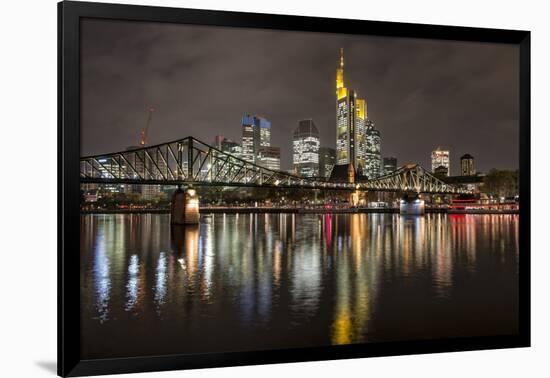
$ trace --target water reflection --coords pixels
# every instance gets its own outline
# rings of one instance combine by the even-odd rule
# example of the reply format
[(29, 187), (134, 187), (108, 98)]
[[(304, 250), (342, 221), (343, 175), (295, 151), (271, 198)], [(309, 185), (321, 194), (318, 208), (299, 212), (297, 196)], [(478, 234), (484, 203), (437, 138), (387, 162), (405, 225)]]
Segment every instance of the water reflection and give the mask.
[(128, 269), (128, 282), (126, 286), (127, 290), (127, 298), (125, 306), (126, 311), (131, 311), (137, 303), (138, 299), (139, 285), (139, 257), (135, 254), (130, 257), (130, 263)]
[(105, 234), (103, 233), (99, 235), (97, 249), (95, 256), (93, 272), (94, 274), (96, 305), (99, 321), (103, 322), (108, 319), (111, 284), (110, 269), (110, 261), (106, 249)]
[(166, 256), (165, 252), (160, 252), (157, 264), (156, 273), (156, 277), (154, 291), (154, 298), (156, 305), (157, 310), (160, 314), (160, 307), (165, 303), (166, 289), (166, 279), (167, 281), (166, 272)]
[[(351, 343), (432, 336), (445, 337), (479, 332), (512, 332), (518, 324), (514, 310), (517, 300), (518, 217), (514, 215), (450, 215), (438, 214), (416, 217), (387, 214), (324, 214), (315, 215), (279, 214), (221, 214), (203, 216), (199, 226), (170, 226), (168, 215), (85, 215), (81, 217), (81, 274), (84, 352), (89, 357), (107, 356), (109, 351), (120, 351), (120, 355), (209, 351), (223, 351)], [(122, 338), (106, 337), (116, 329), (117, 333), (139, 334), (148, 339), (145, 344), (128, 343)], [(495, 321), (484, 316), (489, 309), (502, 309), (502, 319)]]

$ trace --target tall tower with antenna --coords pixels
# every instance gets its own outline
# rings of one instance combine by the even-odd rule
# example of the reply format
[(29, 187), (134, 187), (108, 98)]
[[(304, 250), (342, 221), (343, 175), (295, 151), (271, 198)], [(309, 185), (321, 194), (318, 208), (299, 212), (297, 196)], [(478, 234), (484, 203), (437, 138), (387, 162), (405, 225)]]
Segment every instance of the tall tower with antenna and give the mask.
[[(336, 164), (341, 165), (349, 165), (348, 172), (357, 172), (362, 173), (365, 166), (364, 155), (365, 157), (365, 135), (366, 105), (365, 100), (357, 97), (357, 93), (353, 90), (346, 87), (344, 79), (344, 51), (341, 47), (336, 72)], [(353, 181), (355, 175), (348, 174), (349, 182)]]

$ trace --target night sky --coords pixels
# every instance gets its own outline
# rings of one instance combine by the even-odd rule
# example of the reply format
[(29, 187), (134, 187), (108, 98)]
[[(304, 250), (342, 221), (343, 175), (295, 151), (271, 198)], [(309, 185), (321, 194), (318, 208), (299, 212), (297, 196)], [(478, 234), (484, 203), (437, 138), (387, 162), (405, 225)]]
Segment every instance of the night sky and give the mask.
[(300, 119), (312, 118), (320, 131), (322, 146), (335, 147), (335, 75), (340, 46), (345, 49), (345, 85), (367, 101), (368, 117), (374, 121), (382, 136), (382, 156), (397, 156), (399, 165), (416, 161), (431, 170), (430, 153), (437, 145), (450, 149), (452, 175), (459, 174), (459, 156), (468, 153), (476, 157), (476, 169), (518, 168), (519, 98), (519, 49), (512, 45), (281, 31), (96, 20), (87, 20), (82, 23), (81, 57), (81, 156), (119, 151), (137, 144), (151, 105), (156, 109), (147, 141), (151, 145), (189, 136), (211, 143), (217, 133), (240, 142), (241, 133), (240, 120), (244, 113), (261, 115), (272, 122), (272, 145), (281, 147), (281, 169), (290, 169), (292, 161), (291, 144), (293, 130)]

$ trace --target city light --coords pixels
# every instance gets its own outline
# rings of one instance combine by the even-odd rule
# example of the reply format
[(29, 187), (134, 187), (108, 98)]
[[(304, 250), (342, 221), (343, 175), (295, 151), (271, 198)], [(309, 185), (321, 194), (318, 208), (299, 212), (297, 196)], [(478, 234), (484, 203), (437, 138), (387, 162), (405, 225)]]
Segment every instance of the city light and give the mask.
[[(330, 121), (319, 115), (319, 130), (313, 119), (297, 119), (308, 113), (310, 105), (283, 118), (275, 109), (264, 107), (273, 123), (258, 115), (248, 114), (234, 120), (234, 130), (222, 122), (216, 127), (237, 140), (231, 140), (219, 134), (203, 143), (193, 135), (176, 141), (81, 159), (81, 228), (81, 259), (85, 268), (82, 294), (91, 298), (81, 307), (87, 330), (104, 330), (96, 344), (113, 342), (109, 336), (120, 324), (122, 333), (157, 338), (161, 347), (180, 346), (180, 340), (192, 340), (191, 349), (204, 342), (240, 348), (228, 326), (235, 325), (245, 333), (244, 343), (260, 334), (259, 346), (272, 348), (290, 339), (300, 346), (312, 338), (339, 344), (360, 343), (403, 334), (414, 338), (418, 329), (453, 335), (471, 331), (466, 327), (471, 320), (474, 330), (493, 329), (487, 317), (468, 317), (458, 330), (452, 319), (432, 324), (446, 307), (460, 314), (482, 314), (488, 302), (496, 308), (509, 308), (511, 297), (498, 294), (510, 286), (504, 271), (515, 277), (518, 252), (518, 217), (519, 206), (514, 176), (496, 172), (493, 184), (490, 175), (479, 175), (470, 154), (462, 154), (459, 177), (450, 175), (450, 151), (436, 148), (418, 124), (406, 125), (411, 134), (426, 140), (419, 144), (413, 135), (407, 150), (384, 145), (385, 151), (402, 155), (399, 167), (395, 156), (381, 156), (381, 135), (370, 116), (386, 110), (367, 108), (367, 99), (344, 82), (344, 59), (342, 50), (336, 72), (336, 92), (329, 86)], [(400, 322), (395, 314), (396, 303), (411, 313), (412, 322)], [(282, 157), (288, 171), (281, 171), (281, 148), (271, 145), (272, 132), (275, 140), (287, 140)], [(380, 115), (382, 131), (402, 126)], [(406, 159), (422, 154), (427, 169)], [(154, 329), (160, 323), (175, 335)], [(283, 340), (276, 330), (290, 330)], [(309, 94), (308, 101), (317, 100), (317, 93)], [(460, 140), (447, 142), (455, 149)], [(129, 349), (142, 347), (134, 342)], [(383, 102), (371, 101), (369, 107)], [(398, 135), (396, 129), (386, 135)]]
[[(130, 147), (127, 152), (81, 159), (81, 176), (108, 181), (103, 190), (113, 194), (122, 193), (126, 195), (139, 192), (145, 200), (151, 201), (156, 195), (167, 194), (159, 181), (166, 180), (195, 180), (210, 184), (221, 184), (250, 187), (267, 186), (299, 187), (316, 190), (322, 188), (346, 190), (351, 191), (337, 199), (349, 205), (361, 206), (370, 202), (393, 203), (397, 208), (397, 199), (387, 196), (389, 192), (456, 194), (471, 194), (480, 195), (483, 179), (475, 170), (473, 157), (467, 153), (460, 157), (462, 181), (451, 181), (449, 151), (438, 147), (431, 152), (432, 172), (426, 172), (418, 164), (410, 163), (397, 168), (397, 159), (392, 156), (381, 158), (381, 136), (367, 110), (367, 101), (354, 90), (346, 87), (344, 79), (344, 57), (341, 49), (336, 71), (336, 149), (321, 146), (319, 131), (313, 119), (301, 119), (292, 134), (292, 170), (285, 172), (280, 171), (281, 148), (271, 146), (272, 125), (270, 121), (260, 115), (246, 114), (241, 119), (242, 143), (232, 141), (222, 135), (215, 135), (214, 147), (190, 137), (177, 142), (178, 153), (174, 153), (170, 143), (154, 152), (151, 147), (144, 149)], [(377, 199), (350, 201), (350, 194), (353, 190), (376, 195)], [(304, 195), (300, 200), (308, 206), (334, 200), (330, 198), (319, 199), (315, 193), (315, 200)], [(452, 199), (427, 196), (428, 205), (448, 205)], [(103, 198), (101, 193), (84, 193), (85, 202), (94, 203)], [(510, 197), (499, 192), (495, 197), (501, 203), (506, 202)], [(254, 199), (250, 201), (272, 205), (276, 200), (269, 198), (261, 201)], [(199, 198), (195, 189), (188, 191), (188, 195)], [(216, 201), (221, 202), (225, 201), (223, 190)], [(122, 181), (129, 178), (138, 182), (129, 184)], [(119, 208), (135, 205), (117, 204)], [(194, 149), (185, 153), (185, 147)], [(388, 190), (385, 195), (380, 195), (384, 190)], [(205, 202), (215, 202), (210, 198)], [(195, 202), (193, 198), (188, 205)], [(197, 209), (200, 203), (197, 199)], [(186, 161), (193, 158), (193, 162)]]

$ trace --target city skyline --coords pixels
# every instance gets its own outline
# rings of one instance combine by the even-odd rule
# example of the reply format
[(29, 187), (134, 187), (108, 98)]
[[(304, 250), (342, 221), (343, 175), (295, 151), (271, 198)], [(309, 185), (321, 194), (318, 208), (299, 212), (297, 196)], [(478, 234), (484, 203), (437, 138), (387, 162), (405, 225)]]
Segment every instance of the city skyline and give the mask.
[[(261, 115), (272, 123), (272, 145), (281, 146), (281, 169), (289, 169), (292, 164), (292, 131), (300, 119), (312, 118), (319, 129), (321, 146), (335, 148), (334, 121), (334, 68), (338, 49), (343, 46), (346, 52), (346, 77), (368, 102), (369, 113), (383, 136), (382, 156), (396, 156), (400, 163), (417, 162), (429, 169), (430, 152), (438, 145), (445, 146), (455, 158), (469, 152), (476, 157), (476, 165), (480, 171), (496, 168), (517, 168), (517, 99), (513, 98), (517, 90), (517, 52), (513, 47), (493, 44), (445, 42), (363, 36), (339, 36), (322, 34), (241, 29), (99, 21), (84, 21), (83, 33), (82, 108), (82, 155), (105, 153), (137, 143), (147, 118), (147, 109), (152, 105), (156, 109), (149, 135), (149, 145), (192, 135), (209, 142), (217, 133), (239, 142), (241, 116), (246, 113)], [(443, 66), (433, 70), (434, 78), (421, 71), (424, 86), (405, 86), (410, 92), (399, 90), (397, 79), (421, 63)], [(282, 67), (273, 54), (257, 54), (268, 50), (255, 42), (266, 37), (291, 51), (286, 59), (292, 60)], [(229, 43), (220, 54), (230, 58), (226, 64), (218, 65), (203, 60), (209, 54), (214, 54), (212, 42), (224, 35)], [(190, 37), (203, 38), (205, 42), (181, 50), (166, 47)], [(409, 67), (404, 67), (396, 51), (405, 43), (413, 60)], [(256, 52), (256, 64), (242, 66), (243, 59)], [(159, 59), (159, 44), (172, 55), (171, 59)], [(459, 172), (459, 161), (451, 159), (451, 174)], [(475, 53), (478, 58), (475, 65), (461, 58)], [(216, 80), (225, 70), (229, 79), (216, 85)], [(181, 91), (181, 102), (175, 100), (174, 91)], [(315, 45), (311, 41), (327, 39), (327, 43)], [(236, 91), (236, 96), (221, 96), (230, 90)], [(400, 118), (411, 120), (405, 125), (396, 123)], [(235, 48), (244, 44), (250, 47), (249, 51)], [(134, 66), (121, 70), (130, 59)], [(496, 144), (489, 154), (486, 143)], [(186, 71), (195, 73), (185, 81)], [(441, 107), (441, 98), (447, 101), (447, 107)], [(375, 65), (380, 60), (390, 66)], [(207, 67), (211, 73), (199, 75)], [(469, 80), (464, 80), (464, 73), (470, 73)], [(455, 114), (459, 107), (463, 108), (461, 115)], [(104, 39), (107, 34), (113, 39), (109, 42)], [(423, 114), (427, 106), (434, 110)], [(190, 95), (183, 88), (192, 88)], [(252, 89), (259, 84), (261, 91)], [(389, 111), (388, 103), (396, 108)], [(306, 50), (311, 56), (305, 60)], [(187, 122), (190, 126), (178, 126)]]
[[(520, 105), (522, 130), (530, 125), (522, 110), (530, 110), (522, 82), (529, 70), (529, 41), (527, 32), (468, 29), (344, 20), (165, 9), (148, 22), (84, 17), (79, 18), (78, 59), (64, 59), (61, 66), (78, 69), (78, 98), (62, 98), (65, 119), (79, 111), (77, 125), (63, 125), (62, 142), (70, 145), (66, 132), (76, 126), (81, 149), (79, 162), (80, 356), (86, 361), (171, 355), (247, 354), (258, 351), (367, 347), (375, 353), (380, 344), (451, 340), (489, 340), (523, 333), (521, 274), (523, 219), (530, 205), (523, 167), (519, 171)], [(212, 25), (266, 25), (267, 29)], [(499, 43), (472, 42), (476, 35)], [(449, 29), (448, 41), (433, 33)], [(61, 94), (72, 95), (71, 86), (63, 85)], [(319, 25), (297, 25), (302, 21), (317, 21)], [(296, 32), (292, 28), (332, 32)], [(172, 24), (161, 21), (168, 10)]]

